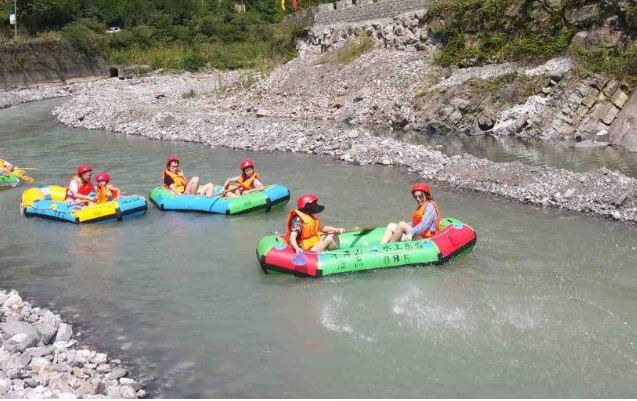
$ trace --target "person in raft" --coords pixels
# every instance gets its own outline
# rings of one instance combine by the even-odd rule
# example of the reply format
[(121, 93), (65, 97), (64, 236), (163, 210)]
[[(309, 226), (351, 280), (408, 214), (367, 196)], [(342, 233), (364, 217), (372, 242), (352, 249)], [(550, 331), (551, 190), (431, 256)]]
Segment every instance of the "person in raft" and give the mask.
[(0, 174), (6, 176), (14, 170), (14, 165), (5, 160), (0, 158)]
[(212, 196), (214, 189), (213, 184), (209, 183), (199, 188), (199, 177), (193, 177), (189, 182), (179, 167), (180, 163), (178, 158), (173, 156), (167, 159), (166, 167), (163, 173), (163, 183), (164, 187), (174, 194), (179, 195), (204, 195), (208, 197)]
[(440, 229), (440, 215), (436, 204), (431, 195), (431, 191), (428, 185), (420, 183), (413, 185), (411, 191), (412, 195), (416, 201), (417, 206), (412, 216), (412, 223), (407, 223), (403, 221), (396, 223), (391, 223), (387, 225), (385, 232), (381, 240), (381, 244), (385, 244), (389, 242), (408, 241), (422, 239), (432, 235)]
[[(236, 177), (228, 178), (224, 183), (222, 195), (223, 193), (225, 197), (235, 197), (243, 194), (264, 187), (258, 174), (254, 169), (254, 163), (250, 159), (245, 159), (240, 163), (240, 167), (242, 174)], [(237, 188), (229, 189), (230, 184), (235, 183)]]
[(97, 198), (94, 191), (94, 187), (91, 181), (92, 171), (92, 167), (89, 165), (82, 165), (77, 167), (77, 173), (69, 182), (66, 189), (66, 202), (70, 204), (87, 204), (91, 202), (95, 202)]
[(95, 180), (97, 184), (96, 193), (97, 191), (97, 204), (104, 203), (110, 201), (117, 200), (120, 194), (120, 190), (116, 187), (110, 183), (110, 178), (109, 174), (105, 173), (100, 173), (96, 175)]
[(340, 244), (338, 235), (344, 232), (344, 228), (336, 228), (328, 226), (322, 226), (319, 219), (316, 215), (324, 210), (324, 206), (318, 204), (318, 198), (312, 194), (309, 194), (300, 196), (297, 202), (298, 209), (291, 211), (287, 221), (287, 230), (285, 239), (294, 249), (298, 253), (305, 251), (320, 252), (326, 250), (334, 250), (340, 248)]

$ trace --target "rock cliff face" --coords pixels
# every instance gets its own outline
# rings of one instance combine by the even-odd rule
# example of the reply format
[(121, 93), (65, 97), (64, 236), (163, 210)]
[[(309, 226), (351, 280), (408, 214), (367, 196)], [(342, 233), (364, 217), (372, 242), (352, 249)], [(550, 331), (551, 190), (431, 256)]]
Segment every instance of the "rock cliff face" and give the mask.
[(70, 43), (63, 41), (44, 41), (40, 42), (28, 43), (16, 45), (8, 44), (0, 45), (0, 89), (25, 86), (34, 83), (56, 81), (65, 81), (66, 79), (99, 75), (105, 75), (106, 71), (105, 64), (101, 56), (89, 56), (75, 49)]
[[(415, 82), (405, 83), (401, 96), (389, 96), (372, 88), (360, 91), (360, 81), (373, 66), (355, 62), (361, 78), (350, 81), (334, 77), (356, 91), (339, 89), (340, 108), (347, 111), (345, 120), (366, 126), (378, 124), (398, 129), (421, 131), (428, 134), (509, 135), (589, 146), (618, 145), (637, 152), (637, 133), (627, 128), (627, 117), (631, 113), (621, 111), (630, 102), (633, 86), (631, 81), (583, 71), (577, 58), (566, 56), (538, 66), (519, 63), (509, 63), (460, 68), (454, 65), (444, 68), (434, 67), (432, 55), (440, 48), (440, 34), (447, 23), (439, 16), (425, 9), (408, 12), (391, 18), (313, 27), (299, 46), (302, 57), (333, 52), (363, 35), (372, 39), (376, 47), (395, 51), (395, 66), (385, 65), (391, 71), (399, 71), (405, 51), (423, 55), (420, 61), (417, 56), (411, 57), (425, 64), (413, 75), (422, 74)], [(611, 2), (605, 9), (598, 3), (568, 7), (558, 0), (552, 0), (550, 4), (536, 1), (531, 3), (542, 5), (534, 16), (543, 24), (547, 6), (558, 9), (570, 30), (578, 31), (571, 40), (575, 44), (592, 51), (613, 45), (621, 50), (637, 48), (631, 37), (637, 19), (631, 17), (633, 10), (627, 2)], [(369, 98), (390, 99), (379, 109), (370, 109)], [(340, 75), (351, 66), (327, 73)], [(289, 76), (298, 82), (298, 73)], [(472, 65), (468, 59), (464, 64)]]

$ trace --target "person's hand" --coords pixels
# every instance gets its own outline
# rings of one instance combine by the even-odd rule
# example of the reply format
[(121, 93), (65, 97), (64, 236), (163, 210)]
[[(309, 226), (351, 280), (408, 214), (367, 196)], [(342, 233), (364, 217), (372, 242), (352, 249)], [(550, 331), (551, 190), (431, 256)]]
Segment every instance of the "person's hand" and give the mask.
[(90, 201), (92, 202), (96, 202), (97, 200), (97, 196), (92, 196), (91, 198), (90, 196)]
[(296, 254), (301, 254), (303, 253), (301, 249), (300, 248), (296, 248), (296, 250), (295, 248)]
[(413, 237), (413, 235), (411, 234), (404, 234), (404, 241), (411, 241)]
[(343, 229), (345, 228), (339, 228), (337, 229), (336, 230), (337, 234), (343, 234), (345, 230)]

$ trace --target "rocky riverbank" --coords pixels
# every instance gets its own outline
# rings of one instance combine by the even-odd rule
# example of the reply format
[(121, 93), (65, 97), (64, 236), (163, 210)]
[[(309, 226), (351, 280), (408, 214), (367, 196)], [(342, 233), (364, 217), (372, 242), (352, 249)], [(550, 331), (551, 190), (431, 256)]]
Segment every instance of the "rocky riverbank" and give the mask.
[[(359, 164), (379, 164), (405, 167), (425, 180), (439, 182), (453, 187), (495, 195), (512, 201), (544, 207), (553, 207), (586, 214), (595, 215), (637, 223), (637, 180), (606, 169), (600, 169), (581, 174), (549, 167), (534, 167), (517, 163), (496, 163), (466, 154), (450, 157), (428, 147), (403, 143), (395, 139), (378, 137), (361, 127), (338, 126), (329, 121), (316, 121), (327, 114), (314, 115), (312, 120), (305, 119), (302, 112), (308, 105), (301, 101), (287, 112), (295, 118), (281, 118), (264, 110), (254, 110), (248, 98), (245, 106), (241, 106), (242, 113), (232, 111), (232, 106), (242, 105), (241, 98), (207, 92), (216, 76), (203, 74), (151, 77), (125, 81), (103, 81), (85, 86), (68, 101), (53, 111), (59, 122), (71, 126), (104, 130), (162, 140), (178, 140), (202, 143), (212, 147), (221, 146), (238, 149), (261, 151), (287, 151), (332, 156), (344, 161)], [(291, 91), (289, 97), (299, 100)]]
[(60, 398), (67, 399), (124, 398), (128, 399), (145, 398), (148, 394), (143, 388), (143, 381), (129, 378), (129, 371), (122, 367), (120, 360), (109, 358), (108, 354), (87, 348), (78, 341), (71, 325), (62, 321), (61, 317), (48, 309), (37, 307), (22, 299), (17, 292), (0, 290), (0, 398), (29, 398), (45, 399)]
[(0, 110), (20, 104), (28, 102), (52, 98), (69, 96), (72, 94), (79, 84), (73, 85), (61, 85), (39, 86), (33, 87), (35, 88), (8, 91), (0, 91)]

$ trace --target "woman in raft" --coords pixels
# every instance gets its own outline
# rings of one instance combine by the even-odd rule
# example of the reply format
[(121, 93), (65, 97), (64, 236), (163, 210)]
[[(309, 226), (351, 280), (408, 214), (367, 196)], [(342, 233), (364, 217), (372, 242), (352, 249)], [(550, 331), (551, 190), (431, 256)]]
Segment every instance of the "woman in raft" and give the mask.
[(213, 184), (209, 183), (200, 187), (198, 177), (193, 177), (189, 182), (179, 167), (180, 163), (178, 158), (173, 156), (167, 159), (166, 167), (163, 173), (163, 181), (164, 187), (174, 194), (177, 195), (203, 195), (208, 197), (212, 196), (214, 189)]
[(313, 194), (301, 195), (298, 200), (297, 205), (298, 209), (290, 211), (286, 226), (287, 230), (285, 238), (289, 245), (293, 247), (297, 254), (305, 251), (320, 252), (326, 250), (334, 250), (340, 248), (339, 234), (343, 233), (344, 229), (327, 226), (322, 226), (319, 219), (316, 215), (324, 210), (324, 206), (318, 204), (318, 198)]
[[(249, 159), (245, 159), (240, 163), (241, 175), (229, 178), (224, 183), (222, 194), (226, 197), (236, 197), (248, 192), (259, 189), (264, 187), (258, 174), (254, 169), (254, 163)], [(229, 187), (231, 183), (236, 183), (236, 187), (230, 189)]]
[(413, 214), (411, 223), (402, 222), (388, 224), (384, 234), (381, 240), (382, 245), (389, 242), (408, 241), (422, 239), (432, 235), (440, 229), (440, 215), (436, 204), (431, 195), (431, 191), (428, 185), (422, 183), (418, 183), (412, 186), (411, 192), (417, 204), (416, 209)]

